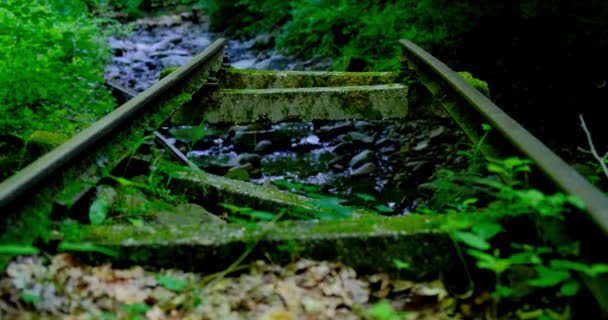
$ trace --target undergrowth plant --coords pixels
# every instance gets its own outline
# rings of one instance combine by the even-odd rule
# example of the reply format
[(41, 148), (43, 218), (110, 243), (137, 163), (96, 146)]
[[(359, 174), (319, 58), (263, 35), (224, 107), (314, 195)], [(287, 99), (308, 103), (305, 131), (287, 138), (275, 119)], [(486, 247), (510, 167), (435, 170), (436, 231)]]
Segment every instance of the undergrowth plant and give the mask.
[[(464, 252), (472, 259), (477, 267), (492, 272), (495, 280), (493, 296), (495, 302), (493, 312), (495, 318), (500, 312), (501, 301), (536, 295), (548, 295), (565, 301), (578, 293), (581, 286), (576, 272), (591, 277), (595, 277), (608, 272), (608, 264), (582, 262), (574, 243), (554, 243), (551, 239), (557, 238), (550, 232), (564, 232), (563, 227), (554, 231), (545, 226), (564, 223), (568, 212), (584, 208), (584, 204), (576, 197), (560, 193), (548, 195), (527, 185), (527, 176), (531, 171), (531, 161), (517, 158), (483, 161), (477, 158), (479, 147), (478, 144), (470, 154), (472, 165), (468, 171), (458, 172), (444, 170), (434, 182), (437, 200), (434, 209), (424, 208), (423, 213), (442, 213), (459, 212), (460, 214), (449, 219), (441, 228), (446, 231), (458, 246), (461, 256)], [(533, 243), (505, 243), (498, 239), (507, 231), (502, 222), (508, 217), (524, 216), (525, 215), (536, 223), (537, 234)], [(568, 308), (561, 310), (552, 310), (541, 303), (534, 307), (522, 307), (517, 311), (528, 319), (559, 319), (570, 312)], [(487, 134), (490, 128), (484, 128)]]
[(45, 0), (32, 2), (17, 0), (0, 1), (0, 128), (6, 134), (16, 135), (24, 140), (35, 130), (46, 130), (61, 133), (71, 134), (84, 127), (112, 109), (114, 104), (109, 91), (103, 88), (103, 69), (110, 55), (104, 36), (99, 27), (98, 22), (89, 15), (85, 2), (78, 0), (51, 1)]

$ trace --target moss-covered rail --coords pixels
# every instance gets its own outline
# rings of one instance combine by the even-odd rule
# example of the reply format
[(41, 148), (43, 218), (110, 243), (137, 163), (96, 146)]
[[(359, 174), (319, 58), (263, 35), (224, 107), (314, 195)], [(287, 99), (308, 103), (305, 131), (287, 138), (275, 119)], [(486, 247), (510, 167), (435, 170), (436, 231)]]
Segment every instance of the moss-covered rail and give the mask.
[[(159, 267), (176, 266), (215, 272), (228, 266), (245, 251), (253, 257), (270, 257), (279, 261), (289, 258), (279, 248), (288, 244), (297, 247), (299, 256), (321, 259), (340, 259), (365, 272), (389, 271), (395, 258), (411, 265), (408, 276), (415, 278), (442, 277), (460, 287), (455, 291), (468, 292), (471, 281), (455, 244), (441, 227), (449, 215), (383, 217), (368, 209), (353, 210), (330, 200), (304, 196), (215, 175), (171, 161), (170, 151), (178, 154), (177, 148), (155, 148), (146, 142), (162, 135), (153, 132), (164, 126), (198, 125), (203, 121), (210, 123), (232, 123), (358, 119), (395, 119), (403, 122), (413, 117), (452, 117), (475, 144), (482, 140), (481, 123), (487, 123), (498, 130), (480, 148), (488, 158), (520, 154), (532, 160), (549, 183), (545, 188), (558, 188), (581, 199), (590, 222), (591, 239), (604, 241), (608, 228), (608, 199), (575, 171), (465, 80), (442, 63), (409, 41), (401, 40), (409, 67), (397, 73), (291, 72), (236, 70), (227, 68), (223, 50), (225, 40), (218, 40), (184, 66), (164, 75), (157, 83), (87, 129), (45, 155), (0, 185), (0, 244), (29, 246), (41, 242), (56, 249), (90, 248), (94, 257), (97, 245), (114, 254), (104, 258), (123, 265), (136, 263)], [(112, 205), (125, 212), (136, 210), (149, 220), (109, 226), (89, 213), (107, 210)], [(249, 224), (234, 213), (237, 209), (265, 221), (255, 224)], [(589, 283), (597, 298), (605, 300), (605, 286)], [(495, 217), (474, 213), (472, 218), (491, 220)], [(68, 225), (57, 223), (67, 218), (77, 222)], [(429, 94), (434, 108), (422, 96)], [(2, 265), (10, 258), (0, 256)]]

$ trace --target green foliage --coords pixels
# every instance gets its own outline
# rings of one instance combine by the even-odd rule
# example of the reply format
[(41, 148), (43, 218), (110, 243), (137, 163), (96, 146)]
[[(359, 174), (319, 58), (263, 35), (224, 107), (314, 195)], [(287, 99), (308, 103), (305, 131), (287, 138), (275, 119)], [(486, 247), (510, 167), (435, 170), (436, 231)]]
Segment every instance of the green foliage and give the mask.
[(397, 320), (406, 318), (407, 312), (400, 311), (396, 311), (390, 303), (386, 300), (382, 300), (372, 305), (369, 309), (364, 311), (365, 319), (378, 320)]
[(74, 243), (63, 241), (57, 247), (57, 251), (70, 251), (87, 252), (91, 253), (92, 252), (100, 253), (106, 255), (114, 257), (118, 256), (118, 253), (114, 250), (93, 244), (89, 243)]
[(288, 1), (272, 0), (263, 0), (259, 1), (245, 0), (199, 0), (199, 4), (209, 16), (212, 22), (211, 26), (213, 30), (224, 31), (230, 31), (245, 35), (254, 35), (261, 32), (268, 32), (273, 30), (286, 22), (289, 18), (289, 10), (292, 4)]
[(490, 11), (495, 7), (473, 1), (455, 2), (444, 0), (371, 1), (337, 0), (311, 0), (283, 1), (275, 0), (253, 1), (249, 0), (231, 1), (204, 0), (200, 2), (210, 15), (213, 28), (220, 30), (240, 30), (243, 34), (251, 36), (260, 33), (275, 32), (277, 47), (286, 52), (310, 57), (316, 55), (327, 56), (335, 58), (334, 68), (340, 70), (360, 70), (371, 69), (379, 71), (399, 69), (400, 63), (397, 59), (401, 52), (397, 41), (402, 38), (407, 38), (428, 49), (436, 47), (447, 48), (456, 44), (458, 36), (471, 29), (479, 18), (483, 10)]
[(172, 277), (165, 275), (158, 275), (157, 279), (161, 285), (168, 289), (172, 291), (178, 292), (182, 291), (187, 287), (188, 283), (185, 279), (183, 279)]
[(25, 245), (16, 245), (2, 244), (4, 245), (0, 245), (0, 255), (14, 256), (19, 255), (30, 255), (39, 253), (38, 249), (34, 247)]
[(32, 3), (19, 0), (0, 1), (0, 115), (0, 128), (5, 132), (25, 138), (38, 129), (69, 134), (87, 125), (112, 109), (113, 105), (109, 92), (102, 88), (103, 78), (103, 68), (110, 55), (97, 21), (89, 17), (86, 4), (78, 0), (51, 1), (43, 0)]
[(110, 205), (105, 198), (99, 197), (92, 203), (89, 209), (89, 219), (92, 225), (99, 225), (103, 223), (106, 219), (108, 215), (110, 209)]

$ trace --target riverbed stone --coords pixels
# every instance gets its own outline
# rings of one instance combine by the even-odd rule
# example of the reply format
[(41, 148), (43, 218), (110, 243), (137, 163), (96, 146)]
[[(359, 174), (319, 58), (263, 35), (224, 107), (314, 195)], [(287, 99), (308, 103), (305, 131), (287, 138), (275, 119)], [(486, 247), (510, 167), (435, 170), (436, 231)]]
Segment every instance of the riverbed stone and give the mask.
[(267, 154), (273, 151), (273, 144), (271, 141), (267, 140), (260, 140), (256, 145), (254, 149), (254, 152), (260, 154)]
[(258, 154), (254, 153), (242, 153), (237, 156), (235, 160), (238, 164), (242, 165), (248, 163), (255, 167), (259, 167), (261, 162), (262, 156)]
[(371, 161), (374, 157), (374, 152), (370, 150), (363, 150), (352, 158), (349, 163), (349, 166), (353, 168), (357, 168), (367, 162)]
[(249, 171), (253, 169), (253, 165), (250, 163), (247, 163), (233, 167), (229, 169), (225, 176), (226, 178), (238, 180), (243, 181), (249, 181), (250, 177)]
[(354, 127), (353, 123), (349, 121), (345, 122), (339, 122), (335, 124), (331, 125), (322, 126), (317, 130), (317, 134), (322, 140), (327, 141), (335, 138), (340, 135), (344, 134), (352, 130)]
[(377, 170), (377, 166), (372, 162), (368, 162), (355, 169), (351, 172), (351, 176), (362, 176), (370, 174), (376, 171)]

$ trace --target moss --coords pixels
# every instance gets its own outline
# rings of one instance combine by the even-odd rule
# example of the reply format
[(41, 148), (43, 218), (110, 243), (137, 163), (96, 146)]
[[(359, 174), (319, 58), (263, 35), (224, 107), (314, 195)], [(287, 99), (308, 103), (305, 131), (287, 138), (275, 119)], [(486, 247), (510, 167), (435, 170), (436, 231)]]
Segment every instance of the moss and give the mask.
[[(150, 128), (158, 128), (177, 109), (192, 98), (191, 93), (199, 90), (207, 80), (208, 71), (201, 74), (195, 74), (190, 77), (181, 88), (176, 88), (168, 94), (165, 100), (151, 106), (145, 110), (145, 114), (135, 120), (124, 130), (118, 131), (105, 139), (103, 144), (98, 147), (94, 152), (84, 155), (76, 161), (72, 162), (68, 168), (51, 180), (47, 179), (39, 189), (25, 201), (21, 201), (8, 208), (2, 208), (4, 217), (0, 225), (0, 243), (7, 244), (19, 244), (30, 245), (38, 239), (49, 240), (51, 224), (51, 213), (54, 208), (69, 208), (102, 178), (105, 173), (113, 169), (123, 160), (132, 154), (134, 146), (140, 145), (146, 137), (146, 131)], [(0, 270), (4, 267), (9, 257), (0, 257)], [(46, 139), (52, 143), (56, 143), (62, 139)], [(222, 63), (217, 63), (211, 67), (217, 69)], [(100, 165), (100, 159), (103, 159), (103, 165)]]
[(334, 87), (376, 85), (388, 84), (396, 81), (398, 74), (386, 72), (342, 72), (310, 71), (282, 71), (250, 70), (229, 70), (221, 80), (223, 88), (238, 89), (261, 89), (284, 88)]
[(201, 120), (204, 113), (205, 120), (211, 123), (243, 123), (255, 121), (262, 121), (275, 122), (287, 120), (309, 121), (313, 119), (339, 120), (348, 119), (390, 119), (405, 118), (408, 108), (407, 87), (399, 84), (395, 84), (391, 86), (385, 85), (370, 86), (306, 88), (292, 89), (235, 89), (221, 90), (208, 99), (195, 102), (187, 116), (183, 115), (183, 121), (194, 118)]
[(168, 67), (160, 71), (159, 80), (160, 80), (164, 78), (179, 68), (177, 67)]
[(456, 72), (461, 78), (465, 80), (472, 86), (483, 94), (487, 96), (488, 97), (490, 96), (489, 87), (487, 83), (477, 78), (473, 77), (471, 73), (464, 71), (460, 72)]

